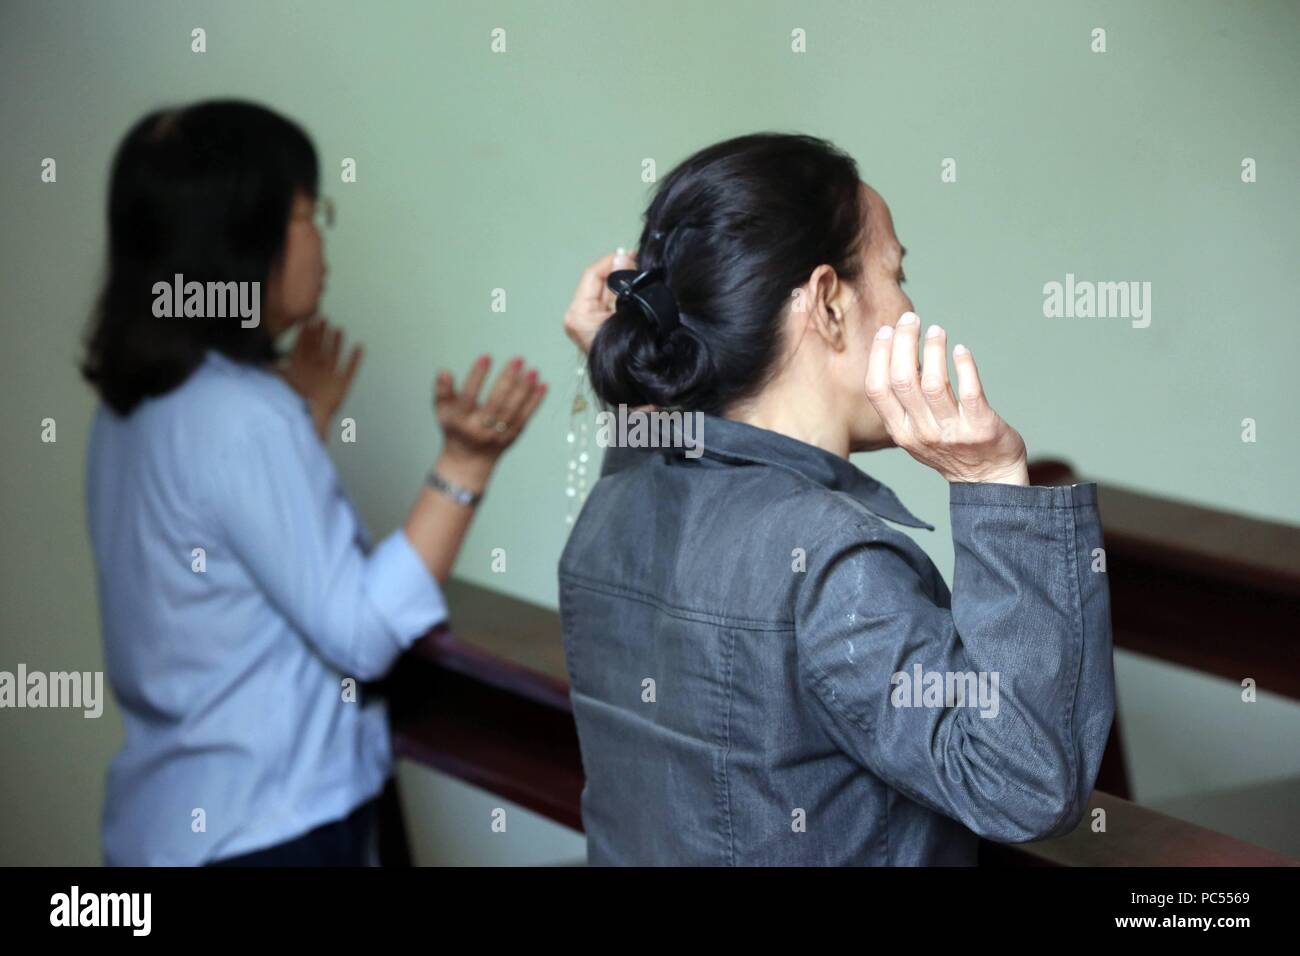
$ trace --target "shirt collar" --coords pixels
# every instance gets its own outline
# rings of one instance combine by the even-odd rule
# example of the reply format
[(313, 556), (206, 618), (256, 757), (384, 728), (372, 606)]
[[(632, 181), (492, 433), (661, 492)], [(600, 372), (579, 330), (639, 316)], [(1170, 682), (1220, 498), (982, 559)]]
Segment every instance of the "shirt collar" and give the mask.
[(282, 389), (285, 394), (310, 417), (312, 413), (310, 402), (289, 384), (288, 380), (276, 370), (274, 366), (269, 364), (237, 362), (216, 349), (209, 349), (205, 351), (204, 362), (208, 367), (239, 375), (269, 375)]
[(831, 490), (847, 493), (877, 515), (905, 526), (935, 531), (933, 525), (916, 517), (901, 502), (892, 490), (855, 466), (848, 460), (825, 450), (773, 431), (706, 414), (703, 421), (702, 456), (717, 460), (754, 462), (793, 471)]

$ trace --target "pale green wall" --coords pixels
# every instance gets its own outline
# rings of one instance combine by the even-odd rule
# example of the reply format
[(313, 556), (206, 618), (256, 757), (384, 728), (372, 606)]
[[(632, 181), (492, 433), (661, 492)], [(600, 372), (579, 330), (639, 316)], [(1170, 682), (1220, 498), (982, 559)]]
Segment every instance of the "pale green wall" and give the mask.
[[(921, 319), (942, 322), (975, 351), (995, 406), (1024, 433), (1032, 453), (1066, 455), (1092, 476), (1191, 500), (1297, 523), (1297, 303), (1300, 4), (1280, 2), (901, 3), (357, 3), (11, 2), (0, 5), (0, 285), (2, 421), (0, 668), (100, 668), (92, 573), (82, 516), (82, 452), (93, 401), (74, 371), (79, 334), (101, 269), (105, 180), (110, 153), (129, 124), (154, 106), (222, 94), (258, 99), (299, 119), (315, 137), (341, 220), (329, 239), (328, 313), (366, 343), (369, 355), (346, 411), (358, 421), (359, 443), (333, 447), (337, 463), (375, 532), (398, 523), (437, 446), (427, 399), (435, 367), (464, 368), (479, 351), (527, 354), (556, 386), (543, 412), (505, 464), (466, 546), (459, 574), (552, 605), (556, 560), (563, 544), (566, 411), (575, 355), (558, 326), (580, 266), (616, 245), (634, 243), (647, 191), (641, 161), (653, 157), (661, 174), (698, 146), (754, 129), (800, 130), (829, 137), (850, 151), (892, 207)], [(1300, 708), (1271, 698), (1245, 711), (1228, 681), (1191, 682), (1167, 667), (1155, 678), (1121, 658), (1121, 705), (1143, 717), (1129, 725), (1141, 794), (1153, 798), (1300, 772), (1294, 743)], [(103, 769), (120, 737), (115, 709), (96, 722), (57, 712), (0, 712), (0, 862), (95, 862)], [(1153, 324), (1136, 330), (1123, 320), (1043, 318), (1041, 286), (1070, 272), (1084, 278), (1153, 282)], [(947, 574), (951, 568), (944, 482), (894, 451), (860, 461), (940, 531), (918, 535)], [(1196, 762), (1155, 761), (1187, 721), (1148, 702), (1165, 691), (1204, 722)], [(413, 813), (436, 831), (440, 802), (427, 795)], [(338, 183), (339, 159), (358, 159), (359, 183)], [(508, 574), (489, 573), (492, 548), (507, 548)], [(1089, 52), (1092, 27), (1107, 28), (1108, 53)], [(57, 158), (58, 184), (39, 182), (39, 162)], [(1244, 156), (1258, 160), (1259, 183), (1239, 182)], [(942, 158), (958, 159), (958, 183), (939, 182)], [(38, 440), (43, 417), (58, 420), (58, 444)], [(506, 28), (509, 53), (489, 52), (492, 28)], [(190, 53), (189, 31), (207, 29), (208, 53)], [(1240, 441), (1242, 418), (1258, 420), (1258, 443)], [(789, 52), (793, 28), (807, 30), (807, 54)], [(508, 312), (489, 311), (493, 288), (508, 290)], [(555, 859), (575, 846), (556, 837)]]

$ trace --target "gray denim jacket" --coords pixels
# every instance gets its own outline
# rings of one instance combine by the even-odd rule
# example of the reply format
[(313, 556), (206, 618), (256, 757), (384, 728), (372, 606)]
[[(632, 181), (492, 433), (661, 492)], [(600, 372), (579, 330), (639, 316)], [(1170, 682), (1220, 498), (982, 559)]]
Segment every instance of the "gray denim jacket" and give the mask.
[(702, 457), (686, 457), (680, 449), (612, 449), (561, 557), (560, 603), (571, 692), (586, 778), (581, 807), (592, 865), (972, 865), (979, 835), (1002, 843), (1031, 841), (1071, 831), (1086, 811), (1113, 717), (1114, 685), (1108, 584), (1093, 555), (1103, 544), (1094, 483), (1064, 487), (952, 484), (950, 496), (955, 562), (953, 593), (923, 550), (888, 522), (934, 530), (907, 511), (891, 491), (842, 458), (777, 433), (710, 416), (704, 419)]

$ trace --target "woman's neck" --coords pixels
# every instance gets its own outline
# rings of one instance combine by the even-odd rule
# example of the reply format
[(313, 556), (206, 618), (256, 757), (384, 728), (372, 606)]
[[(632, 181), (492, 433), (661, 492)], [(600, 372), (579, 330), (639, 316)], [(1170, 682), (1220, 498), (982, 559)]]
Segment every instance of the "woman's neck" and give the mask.
[(726, 418), (775, 432), (823, 449), (840, 457), (847, 458), (850, 451), (848, 428), (812, 390), (799, 390), (801, 394), (794, 394), (788, 389), (773, 385), (754, 399), (727, 411)]

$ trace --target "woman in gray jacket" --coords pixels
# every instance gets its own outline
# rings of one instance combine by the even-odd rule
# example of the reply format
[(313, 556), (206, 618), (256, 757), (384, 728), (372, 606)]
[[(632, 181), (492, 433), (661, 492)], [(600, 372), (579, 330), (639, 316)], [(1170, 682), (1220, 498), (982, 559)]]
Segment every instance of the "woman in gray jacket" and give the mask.
[[(654, 410), (643, 438), (671, 420), (679, 448), (612, 448), (563, 554), (560, 576), (566, 655), (586, 777), (582, 808), (592, 864), (974, 864), (978, 836), (1001, 842), (1031, 841), (1072, 831), (1085, 813), (1114, 713), (1114, 689), (1108, 587), (1093, 555), (1103, 544), (1094, 484), (1029, 486), (1024, 441), (986, 402), (971, 351), (952, 348), (956, 382), (949, 384), (947, 333), (933, 324), (924, 333), (903, 286), (902, 250), (883, 199), (860, 180), (854, 161), (826, 141), (798, 135), (758, 134), (720, 143), (689, 157), (659, 184), (647, 212), (635, 270), (607, 256), (585, 271), (566, 319), (566, 331), (587, 351), (591, 385), (606, 407)], [(956, 567), (952, 592), (923, 550), (891, 524), (934, 529), (911, 514), (891, 491), (850, 463), (850, 453), (898, 446), (948, 480)]]

